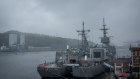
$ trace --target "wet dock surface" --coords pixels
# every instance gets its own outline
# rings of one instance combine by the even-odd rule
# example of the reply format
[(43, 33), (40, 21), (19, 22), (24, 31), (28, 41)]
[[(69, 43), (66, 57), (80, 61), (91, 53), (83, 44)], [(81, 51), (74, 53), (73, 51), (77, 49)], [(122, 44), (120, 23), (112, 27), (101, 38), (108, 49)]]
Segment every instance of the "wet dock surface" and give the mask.
[[(0, 52), (0, 79), (42, 79), (38, 73), (37, 70), (37, 65), (43, 63), (44, 63), (45, 60), (47, 60), (47, 62), (50, 62), (54, 60), (55, 58), (54, 59), (55, 55), (55, 51), (48, 51), (46, 52), (20, 52), (14, 53), (16, 52), (10, 53), (2, 53)], [(105, 73), (104, 73), (102, 74), (101, 74), (98, 76), (94, 78), (91, 79), (104, 79)], [(69, 75), (67, 76), (66, 77), (66, 78), (71, 79), (79, 79), (77, 78), (72, 77)], [(56, 79), (66, 79), (61, 77), (59, 78)], [(46, 78), (49, 79), (51, 78)]]
[(108, 72), (110, 73), (105, 73), (105, 75), (104, 79), (115, 79), (114, 74), (115, 76), (114, 72)]

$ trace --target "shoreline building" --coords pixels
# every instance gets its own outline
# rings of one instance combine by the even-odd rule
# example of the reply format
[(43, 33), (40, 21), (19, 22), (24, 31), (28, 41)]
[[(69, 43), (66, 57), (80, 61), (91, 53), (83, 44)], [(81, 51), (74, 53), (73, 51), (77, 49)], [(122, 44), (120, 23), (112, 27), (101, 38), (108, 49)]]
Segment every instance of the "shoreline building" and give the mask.
[(131, 61), (132, 61), (131, 65), (132, 69), (132, 73), (135, 75), (136, 79), (140, 79), (140, 46), (136, 46), (138, 47), (130, 47), (129, 49), (131, 52)]
[(116, 60), (115, 58), (114, 64), (115, 70), (115, 74), (118, 75), (120, 73), (129, 73), (130, 69), (131, 58), (117, 58)]
[(17, 38), (17, 34), (9, 34), (9, 48), (11, 51), (15, 51), (17, 49), (17, 45), (18, 39)]
[(12, 51), (19, 51), (24, 50), (25, 46), (25, 35), (19, 34), (21, 35), (14, 34), (10, 33), (12, 34), (9, 34), (9, 49)]
[(21, 34), (19, 40), (20, 38), (19, 45), (20, 50), (24, 50), (25, 48), (25, 35)]

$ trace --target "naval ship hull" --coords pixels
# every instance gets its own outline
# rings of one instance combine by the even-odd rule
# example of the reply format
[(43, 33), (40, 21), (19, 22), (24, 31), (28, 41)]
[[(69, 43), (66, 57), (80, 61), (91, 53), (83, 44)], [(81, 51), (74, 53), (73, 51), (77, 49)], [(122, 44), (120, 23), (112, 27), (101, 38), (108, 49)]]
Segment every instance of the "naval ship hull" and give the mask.
[(84, 67), (76, 67), (78, 68), (74, 67), (73, 66), (72, 70), (73, 73), (71, 74), (75, 77), (82, 78), (88, 77), (86, 78), (92, 78), (104, 72), (105, 72), (106, 68), (105, 69), (103, 65), (96, 65), (98, 66)]
[(47, 67), (43, 68), (41, 63), (39, 66), (38, 64), (37, 70), (41, 77), (44, 78), (48, 78), (46, 77), (51, 78), (53, 78), (60, 77), (69, 73), (71, 72), (69, 71), (68, 71), (66, 67), (60, 67), (52, 68), (54, 67), (50, 68), (45, 68)]

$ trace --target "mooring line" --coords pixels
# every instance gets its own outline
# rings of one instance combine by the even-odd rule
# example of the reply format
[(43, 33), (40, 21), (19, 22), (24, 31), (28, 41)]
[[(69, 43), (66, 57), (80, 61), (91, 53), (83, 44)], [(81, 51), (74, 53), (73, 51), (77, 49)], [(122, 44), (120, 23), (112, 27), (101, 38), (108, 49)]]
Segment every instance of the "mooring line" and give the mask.
[(88, 79), (85, 73), (82, 68), (81, 69), (83, 73), (86, 78), (87, 79)]
[[(53, 73), (50, 71), (49, 72), (59, 77), (59, 76), (65, 79), (69, 79), (65, 77), (57, 74), (53, 72)], [(46, 69), (45, 70), (47, 73)]]

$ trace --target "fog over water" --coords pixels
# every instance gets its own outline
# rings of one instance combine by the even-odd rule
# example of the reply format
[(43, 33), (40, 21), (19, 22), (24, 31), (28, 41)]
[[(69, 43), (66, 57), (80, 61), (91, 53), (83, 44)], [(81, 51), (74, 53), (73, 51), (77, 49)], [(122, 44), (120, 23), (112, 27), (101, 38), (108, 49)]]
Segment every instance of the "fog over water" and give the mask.
[[(19, 52), (15, 53), (17, 52), (8, 53), (4, 52), (3, 54), (1, 51), (0, 56), (0, 79), (41, 79), (41, 78), (38, 72), (37, 71), (37, 66), (40, 64), (44, 63), (46, 59), (47, 64), (49, 62), (51, 62), (55, 60), (55, 51), (45, 51), (43, 52)], [(102, 74), (97, 77), (92, 79), (103, 79), (104, 75), (105, 74)]]
[(0, 64), (1, 62), (0, 69), (0, 79), (41, 79), (41, 78), (37, 71), (37, 65), (41, 64), (45, 62), (46, 59), (47, 62), (51, 62), (55, 60), (55, 52), (49, 51), (47, 52), (24, 52), (20, 53), (22, 52), (14, 53), (16, 52), (10, 53), (6, 53), (8, 54), (4, 53), (2, 53), (4, 54), (0, 53)]
[(140, 39), (139, 35), (140, 33), (140, 14), (140, 8), (139, 10), (140, 4), (140, 0), (68, 0), (70, 1), (62, 0), (0, 0), (0, 32), (4, 32), (10, 30), (16, 30), (24, 32), (36, 33), (48, 35), (58, 36), (68, 38), (73, 38), (78, 39), (77, 35), (76, 30), (81, 29), (82, 20), (83, 21), (85, 21), (85, 27), (91, 30), (88, 37), (89, 40), (95, 42), (100, 42), (100, 37), (102, 36), (102, 32), (98, 29), (102, 28), (102, 18), (105, 18), (105, 21), (108, 28), (110, 28), (108, 37), (109, 36), (113, 36), (112, 41), (115, 45), (123, 45), (124, 43), (125, 42), (130, 41), (128, 42), (136, 41)]

